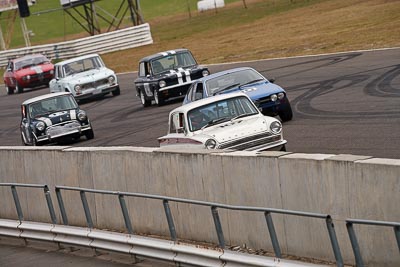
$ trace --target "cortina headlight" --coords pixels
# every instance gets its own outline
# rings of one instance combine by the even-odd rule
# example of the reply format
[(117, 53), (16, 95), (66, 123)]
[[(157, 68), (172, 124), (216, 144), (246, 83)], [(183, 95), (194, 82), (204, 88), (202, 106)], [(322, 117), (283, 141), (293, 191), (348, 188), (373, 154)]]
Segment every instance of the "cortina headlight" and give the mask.
[(285, 94), (281, 92), (282, 93), (278, 93), (278, 99), (280, 99), (280, 100), (284, 98)]
[(108, 77), (108, 82), (111, 84), (113, 84), (115, 80), (116, 79), (112, 76)]
[(41, 121), (36, 124), (36, 129), (39, 131), (43, 131), (44, 130), (46, 126), (44, 122)]
[(74, 88), (75, 91), (78, 92), (81, 90), (81, 86), (79, 85), (75, 85)]
[(276, 94), (274, 94), (270, 96), (271, 101), (275, 102), (277, 99), (278, 98)]
[(81, 110), (77, 115), (78, 120), (81, 121), (85, 121), (87, 117), (86, 112)]
[(203, 78), (204, 77), (209, 75), (209, 71), (207, 70), (203, 70), (202, 73)]
[(270, 130), (275, 134), (277, 134), (281, 133), (282, 129), (282, 125), (281, 122), (277, 121), (273, 121), (275, 122), (272, 122), (270, 126)]
[(162, 81), (159, 81), (159, 87), (161, 88), (166, 86), (166, 82), (164, 80), (160, 80)]
[(217, 144), (215, 140), (214, 139), (210, 139), (206, 141), (205, 146), (207, 149), (215, 149), (217, 148)]

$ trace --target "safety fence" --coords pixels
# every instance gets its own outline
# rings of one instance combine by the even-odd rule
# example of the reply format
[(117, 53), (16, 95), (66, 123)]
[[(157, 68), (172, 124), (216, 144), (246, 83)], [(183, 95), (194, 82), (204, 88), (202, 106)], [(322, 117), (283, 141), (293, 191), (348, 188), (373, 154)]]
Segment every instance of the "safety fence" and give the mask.
[[(272, 218), (272, 214), (281, 214), (285, 215), (307, 217), (324, 220), (326, 224), (327, 230), (331, 243), (337, 266), (344, 266), (339, 244), (336, 235), (331, 216), (327, 214), (313, 213), (279, 209), (274, 209), (246, 206), (237, 206), (201, 201), (147, 194), (115, 191), (89, 189), (85, 188), (62, 186), (55, 186), (55, 190), (61, 215), (63, 225), (69, 225), (67, 212), (63, 202), (62, 191), (74, 191), (79, 193), (86, 219), (87, 227), (91, 229), (95, 228), (92, 218), (90, 208), (86, 197), (87, 193), (107, 195), (114, 195), (118, 198), (122, 214), (127, 232), (131, 235), (135, 234), (125, 200), (125, 197), (129, 197), (160, 200), (163, 206), (170, 233), (170, 237), (172, 241), (177, 241), (178, 237), (174, 223), (173, 215), (171, 211), (169, 203), (171, 202), (188, 204), (196, 206), (206, 206), (210, 208), (211, 213), (214, 223), (220, 249), (225, 249), (225, 243), (222, 225), (219, 215), (218, 209), (241, 211), (263, 212), (276, 258), (282, 258), (282, 254)], [(357, 240), (356, 234), (353, 228), (353, 224), (361, 224), (390, 227), (393, 227), (400, 254), (400, 223), (394, 222), (374, 221), (347, 219), (346, 223), (357, 266), (364, 266)], [(20, 184), (14, 183), (0, 183), (1, 187), (10, 187), (14, 201), (19, 221), (22, 222), (24, 218), (20, 201), (18, 196), (17, 187), (38, 188), (43, 189), (52, 224), (57, 224), (57, 217), (52, 202), (50, 191), (47, 185)]]
[(92, 53), (99, 53), (99, 54), (112, 52), (145, 45), (153, 43), (149, 24), (147, 23), (141, 25), (115, 31), (109, 32), (75, 40), (51, 44), (41, 45), (8, 50), (0, 51), (0, 67), (5, 67), (9, 59), (31, 54), (35, 54), (37, 53), (45, 55), (51, 59), (66, 59)]

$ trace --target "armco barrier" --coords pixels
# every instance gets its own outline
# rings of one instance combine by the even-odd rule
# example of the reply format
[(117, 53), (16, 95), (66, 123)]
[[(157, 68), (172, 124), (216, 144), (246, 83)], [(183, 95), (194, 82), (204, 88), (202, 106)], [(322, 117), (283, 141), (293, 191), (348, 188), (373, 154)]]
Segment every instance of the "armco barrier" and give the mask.
[[(328, 214), (332, 216), (344, 263), (354, 264), (355, 260), (346, 227), (346, 218), (395, 222), (400, 222), (399, 204), (400, 200), (400, 160), (374, 158), (363, 156), (289, 153), (285, 152), (266, 152), (259, 154), (247, 152), (195, 151), (175, 151), (156, 148), (118, 147), (75, 148), (65, 147), (0, 147), (0, 182), (11, 183), (47, 184), (52, 192), (56, 185), (102, 190), (122, 191), (191, 199), (236, 206), (250, 206)], [(299, 217), (290, 218), (277, 214), (274, 218), (274, 224), (282, 255), (294, 255), (335, 261), (329, 237), (326, 233), (326, 226), (317, 221)], [(274, 248), (269, 236), (265, 215), (249, 212), (243, 217), (236, 211), (218, 210), (226, 244), (230, 246), (243, 246), (256, 250), (260, 249), (272, 252)], [(388, 227), (363, 228), (355, 228), (364, 265), (373, 266), (400, 266), (400, 258), (393, 231)], [(173, 220), (180, 239), (212, 242), (218, 244), (214, 222), (207, 207), (194, 209), (190, 206), (170, 202), (171, 213), (180, 215)], [(126, 198), (126, 206), (136, 233), (170, 236), (170, 232), (165, 219), (165, 208), (157, 202)], [(121, 212), (119, 200), (112, 196), (88, 194), (87, 199), (94, 225), (101, 229), (113, 229), (123, 231), (126, 226)], [(45, 197), (33, 190), (18, 191), (25, 220), (49, 223), (49, 211), (38, 201), (21, 201), (41, 198), (45, 204)], [(87, 223), (81, 201), (75, 192), (63, 192), (63, 200), (70, 225), (86, 227)], [(16, 215), (11, 191), (0, 187), (1, 208), (0, 218), (13, 219)], [(56, 206), (56, 214), (60, 214), (60, 209)]]
[(0, 67), (5, 67), (9, 59), (29, 54), (39, 53), (43, 54), (52, 59), (66, 59), (92, 53), (97, 53), (101, 54), (140, 46), (154, 43), (153, 42), (149, 24), (146, 23), (141, 25), (119, 30), (70, 41), (51, 44), (34, 46), (10, 50), (0, 51)]

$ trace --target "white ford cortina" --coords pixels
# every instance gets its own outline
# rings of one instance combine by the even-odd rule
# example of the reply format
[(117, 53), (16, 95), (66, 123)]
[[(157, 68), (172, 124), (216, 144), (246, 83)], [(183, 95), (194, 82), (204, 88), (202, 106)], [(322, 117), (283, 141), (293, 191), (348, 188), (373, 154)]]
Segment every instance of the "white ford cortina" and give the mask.
[(120, 94), (120, 90), (116, 75), (113, 70), (107, 68), (98, 53), (89, 55), (78, 57), (63, 61), (55, 64), (55, 76), (53, 80), (51, 80), (49, 84), (50, 92), (69, 92), (78, 100), (91, 97), (104, 95), (111, 92), (115, 96)]
[(283, 139), (281, 122), (273, 117), (265, 116), (261, 113), (247, 95), (241, 92), (239, 93), (225, 94), (199, 100), (179, 107), (170, 112), (169, 117), (169, 130), (167, 135), (157, 138), (161, 147), (168, 146), (194, 147), (212, 149), (224, 149), (253, 151), (276, 150), (286, 151), (285, 145), (287, 141)]

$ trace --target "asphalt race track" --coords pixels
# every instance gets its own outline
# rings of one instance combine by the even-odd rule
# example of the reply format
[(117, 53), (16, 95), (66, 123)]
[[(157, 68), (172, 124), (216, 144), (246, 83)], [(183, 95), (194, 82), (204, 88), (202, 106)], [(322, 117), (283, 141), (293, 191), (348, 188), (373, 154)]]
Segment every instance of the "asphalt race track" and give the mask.
[[(328, 55), (257, 61), (252, 62), (216, 65), (208, 66), (214, 72), (240, 66), (249, 66), (256, 69), (268, 78), (272, 78), (287, 91), (294, 113), (294, 119), (284, 124), (284, 137), (288, 141), (287, 151), (300, 153), (348, 154), (400, 159), (400, 48), (374, 51), (352, 52)], [(125, 146), (158, 147), (157, 138), (167, 133), (168, 113), (181, 104), (182, 99), (176, 99), (161, 107), (154, 106), (143, 108), (136, 94), (133, 83), (137, 73), (119, 74), (121, 95), (116, 97), (108, 95), (103, 98), (81, 103), (81, 107), (87, 111), (95, 131), (95, 138), (87, 142), (83, 136), (80, 141), (66, 144), (72, 146)], [(20, 115), (20, 105), (24, 100), (49, 92), (48, 88), (29, 90), (21, 94), (7, 95), (2, 87), (0, 98), (0, 146), (18, 146), (22, 144), (19, 131)]]

